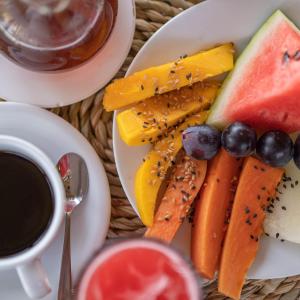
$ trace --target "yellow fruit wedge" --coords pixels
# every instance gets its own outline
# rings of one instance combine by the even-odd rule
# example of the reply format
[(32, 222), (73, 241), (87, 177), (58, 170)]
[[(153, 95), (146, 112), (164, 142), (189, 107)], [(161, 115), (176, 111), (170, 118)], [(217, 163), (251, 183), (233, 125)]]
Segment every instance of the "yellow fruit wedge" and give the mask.
[(208, 115), (208, 111), (204, 111), (191, 117), (179, 126), (169, 133), (167, 137), (157, 142), (144, 160), (144, 161), (137, 171), (135, 178), (135, 194), (137, 206), (142, 222), (148, 227), (152, 226), (153, 222), (156, 203), (157, 198), (160, 187), (165, 177), (170, 166), (175, 162), (175, 158), (177, 154), (182, 147), (182, 140), (181, 135), (182, 131), (191, 126), (202, 124), (206, 119)]
[(104, 108), (108, 111), (119, 109), (146, 99), (158, 94), (162, 94), (203, 80), (223, 73), (229, 71), (233, 68), (233, 52), (234, 54), (233, 44), (228, 43), (206, 51), (201, 52), (195, 55), (180, 59), (176, 61), (159, 66), (149, 68), (145, 70), (137, 72), (125, 78), (116, 80), (107, 87), (105, 91), (103, 103), (104, 103)]
[(218, 83), (205, 83), (199, 82), (191, 87), (184, 87), (179, 90), (177, 90), (150, 98), (143, 102), (135, 105), (135, 106), (122, 112), (117, 115), (117, 122), (120, 135), (123, 141), (130, 146), (134, 146), (152, 143), (170, 127), (175, 125), (184, 119), (187, 115), (204, 110), (210, 109), (209, 108), (216, 96), (218, 88)]

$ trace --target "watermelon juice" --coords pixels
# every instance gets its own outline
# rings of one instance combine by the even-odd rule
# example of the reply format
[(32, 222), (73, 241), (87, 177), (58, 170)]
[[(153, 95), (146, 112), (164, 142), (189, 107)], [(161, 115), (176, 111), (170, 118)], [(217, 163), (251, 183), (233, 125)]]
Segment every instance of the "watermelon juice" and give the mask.
[(79, 300), (197, 300), (202, 299), (202, 293), (196, 276), (187, 262), (176, 252), (166, 245), (151, 240), (141, 239), (139, 240), (129, 240), (106, 247), (91, 263), (83, 275), (79, 289)]

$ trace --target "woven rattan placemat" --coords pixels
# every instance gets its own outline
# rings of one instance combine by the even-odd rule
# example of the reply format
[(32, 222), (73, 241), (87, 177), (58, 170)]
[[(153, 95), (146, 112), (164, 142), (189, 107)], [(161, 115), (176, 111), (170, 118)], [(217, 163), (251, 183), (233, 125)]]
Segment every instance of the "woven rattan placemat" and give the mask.
[[(109, 180), (111, 190), (112, 202), (112, 211), (110, 227), (108, 238), (129, 237), (141, 235), (144, 231), (143, 226), (131, 207), (121, 186), (116, 169), (112, 147), (112, 113), (108, 113), (103, 110), (102, 103), (102, 91), (79, 103), (67, 107), (54, 109), (52, 111), (64, 118), (80, 131), (90, 142), (102, 160)], [(137, 15), (136, 26), (136, 30), (132, 47), (128, 57), (116, 77), (123, 76), (127, 68), (136, 54), (143, 45), (156, 30), (173, 17), (184, 10), (201, 1), (171, 0), (163, 0), (159, 1), (149, 0), (136, 0), (136, 11)], [(244, 288), (242, 299), (253, 299), (257, 300), (268, 299), (276, 299), (289, 300), (300, 299), (300, 276), (297, 276), (284, 279), (268, 280), (248, 280)], [(207, 295), (207, 299), (219, 300), (220, 299), (227, 299), (216, 292), (216, 284), (213, 282), (205, 288)]]

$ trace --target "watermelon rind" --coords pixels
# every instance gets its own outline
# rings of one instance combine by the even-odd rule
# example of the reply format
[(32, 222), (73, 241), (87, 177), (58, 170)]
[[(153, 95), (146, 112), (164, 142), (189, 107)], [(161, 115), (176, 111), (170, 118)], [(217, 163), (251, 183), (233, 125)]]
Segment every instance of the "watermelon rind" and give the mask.
[[(216, 100), (211, 108), (210, 114), (207, 120), (207, 124), (209, 124), (221, 129), (225, 127), (230, 122), (223, 113), (228, 105), (233, 105), (235, 104), (230, 104), (231, 96), (237, 84), (243, 77), (244, 71), (246, 71), (250, 61), (252, 61), (259, 52), (262, 45), (264, 41), (275, 28), (282, 22), (288, 22), (291, 26), (295, 30), (300, 32), (296, 25), (291, 22), (280, 10), (277, 10), (262, 26), (252, 38), (247, 46), (237, 60), (234, 69), (229, 73), (222, 86)], [(246, 78), (243, 80), (247, 80)]]

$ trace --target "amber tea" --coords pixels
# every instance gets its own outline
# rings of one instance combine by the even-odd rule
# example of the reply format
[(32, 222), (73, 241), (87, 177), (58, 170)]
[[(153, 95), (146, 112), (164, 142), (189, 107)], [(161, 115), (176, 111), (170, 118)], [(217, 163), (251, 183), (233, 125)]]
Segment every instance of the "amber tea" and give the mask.
[(66, 69), (75, 67), (85, 62), (98, 52), (105, 43), (109, 36), (113, 27), (117, 13), (118, 7), (118, 0), (12, 0), (0, 0), (0, 49), (9, 58), (25, 68), (40, 71), (53, 71)]

